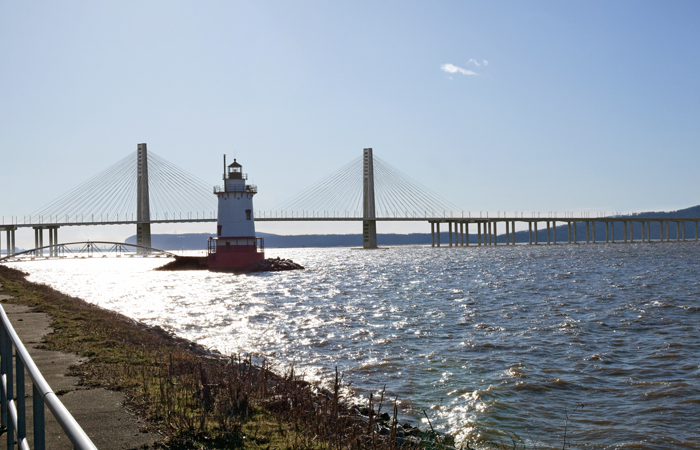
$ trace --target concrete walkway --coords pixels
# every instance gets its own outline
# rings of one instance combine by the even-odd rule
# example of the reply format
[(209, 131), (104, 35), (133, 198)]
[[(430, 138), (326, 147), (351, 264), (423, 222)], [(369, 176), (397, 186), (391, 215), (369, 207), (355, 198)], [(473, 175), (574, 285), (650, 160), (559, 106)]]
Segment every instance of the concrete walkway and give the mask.
[[(59, 398), (98, 448), (102, 450), (146, 448), (159, 439), (160, 435), (146, 431), (146, 424), (123, 406), (125, 398), (122, 393), (99, 388), (93, 388), (79, 385), (79, 378), (67, 375), (69, 367), (81, 363), (81, 358), (76, 355), (53, 351), (37, 349), (45, 335), (52, 331), (50, 317), (43, 313), (31, 312), (28, 306), (11, 304), (12, 296), (0, 295), (0, 300), (14, 328), (44, 377), (55, 393), (60, 394)], [(47, 449), (71, 449), (72, 445), (46, 408), (45, 413), (47, 425), (46, 438)], [(26, 398), (28, 439), (32, 448), (32, 397), (31, 379), (26, 375)]]

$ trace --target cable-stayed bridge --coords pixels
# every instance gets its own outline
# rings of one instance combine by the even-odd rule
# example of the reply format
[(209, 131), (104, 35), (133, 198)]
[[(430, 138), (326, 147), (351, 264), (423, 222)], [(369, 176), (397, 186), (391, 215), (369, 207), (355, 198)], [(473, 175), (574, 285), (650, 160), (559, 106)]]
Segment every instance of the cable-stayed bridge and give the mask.
[[(505, 227), (505, 245), (515, 244), (515, 222), (528, 223), (529, 243), (538, 242), (538, 224), (547, 227), (547, 243), (557, 243), (556, 222), (568, 224), (568, 242), (578, 242), (577, 225), (585, 224), (587, 242), (596, 242), (596, 223), (605, 223), (605, 242), (615, 242), (615, 228), (618, 228), (618, 242), (622, 231), (624, 242), (633, 241), (634, 223), (641, 224), (641, 241), (650, 241), (652, 223), (658, 224), (661, 240), (669, 240), (669, 231), (675, 222), (675, 239), (686, 239), (686, 225), (694, 223), (694, 238), (698, 239), (698, 219), (678, 219), (600, 215), (594, 219), (585, 213), (578, 216), (572, 214), (504, 213), (472, 215), (378, 157), (368, 148), (357, 158), (270, 210), (254, 210), (255, 221), (363, 221), (363, 247), (376, 248), (376, 221), (426, 221), (431, 224), (432, 244), (440, 246), (440, 224), (448, 225), (448, 246), (469, 246), (469, 225), (476, 225), (477, 245), (498, 245), (498, 226)], [(5, 231), (8, 254), (15, 253), (15, 231), (20, 228), (34, 228), (36, 249), (44, 248), (44, 230), (48, 231), (49, 247), (58, 245), (58, 228), (68, 226), (111, 225), (136, 224), (137, 245), (151, 247), (151, 224), (172, 223), (217, 222), (217, 201), (210, 184), (179, 168), (158, 155), (147, 151), (146, 144), (138, 144), (137, 150), (63, 195), (27, 216), (2, 217), (1, 231)]]
[[(150, 224), (172, 223), (217, 222), (217, 201), (210, 184), (181, 169), (152, 152), (148, 152), (145, 144), (139, 144), (136, 151), (27, 216), (11, 216), (6, 224), (4, 216), (0, 230), (7, 231), (7, 248), (14, 250), (14, 231), (19, 228), (34, 228), (36, 248), (43, 247), (44, 230), (48, 231), (49, 245), (58, 244), (58, 228), (68, 226), (109, 225), (135, 224), (137, 229), (137, 244), (150, 247)], [(376, 242), (376, 220), (425, 220), (462, 216), (459, 208), (384, 161), (373, 156), (371, 149), (366, 149), (362, 155), (271, 210), (254, 212), (256, 221), (371, 221), (368, 231), (372, 242)]]

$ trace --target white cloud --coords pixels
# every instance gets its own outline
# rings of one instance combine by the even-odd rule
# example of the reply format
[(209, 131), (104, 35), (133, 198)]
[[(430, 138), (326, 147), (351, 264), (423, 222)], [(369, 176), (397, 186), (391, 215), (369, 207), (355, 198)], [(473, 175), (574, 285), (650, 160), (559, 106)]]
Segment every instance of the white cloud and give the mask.
[(487, 60), (477, 61), (479, 60), (473, 59), (469, 59), (467, 63), (467, 64), (471, 63), (478, 67), (479, 67), (482, 65), (486, 66), (489, 64)]
[(441, 65), (440, 69), (448, 73), (460, 73), (464, 75), (477, 75), (477, 73), (473, 72), (473, 71), (462, 68), (449, 63)]

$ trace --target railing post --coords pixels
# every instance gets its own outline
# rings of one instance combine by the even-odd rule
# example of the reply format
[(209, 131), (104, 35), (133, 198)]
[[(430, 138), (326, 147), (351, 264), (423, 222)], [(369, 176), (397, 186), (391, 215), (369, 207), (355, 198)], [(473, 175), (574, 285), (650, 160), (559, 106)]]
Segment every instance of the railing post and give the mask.
[(16, 386), (17, 394), (16, 398), (17, 414), (17, 440), (20, 445), (26, 438), (26, 408), (25, 399), (24, 368), (24, 364), (18, 351), (15, 358), (16, 376)]
[(9, 338), (9, 334), (6, 333), (7, 337), (5, 340), (5, 351), (4, 355), (6, 360), (6, 400), (5, 404), (7, 405), (7, 448), (12, 449), (15, 443), (14, 438), (15, 433), (14, 424), (10, 414), (10, 405), (14, 397), (14, 391), (13, 386), (14, 382), (13, 371), (13, 362), (12, 357), (13, 349), (11, 340)]
[(33, 403), (33, 408), (32, 412), (33, 418), (33, 426), (34, 448), (36, 450), (45, 450), (45, 407), (42, 395), (33, 383), (33, 391), (32, 395)]
[(7, 430), (8, 415), (7, 402), (7, 396), (1, 381), (4, 381), (7, 371), (7, 363), (8, 357), (6, 353), (7, 343), (9, 340), (9, 336), (2, 324), (0, 327), (0, 400), (1, 422), (3, 430)]

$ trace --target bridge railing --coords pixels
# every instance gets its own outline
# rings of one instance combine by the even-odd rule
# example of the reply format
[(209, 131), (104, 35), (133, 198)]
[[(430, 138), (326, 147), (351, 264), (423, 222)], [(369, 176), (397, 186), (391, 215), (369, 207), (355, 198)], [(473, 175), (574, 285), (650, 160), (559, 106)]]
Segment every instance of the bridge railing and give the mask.
[[(524, 219), (569, 218), (575, 219), (586, 218), (614, 218), (632, 216), (638, 212), (576, 211), (477, 211), (414, 211), (376, 210), (376, 218), (411, 219), (421, 219), (447, 218), (462, 219), (489, 218), (520, 218)], [(36, 226), (67, 225), (135, 223), (136, 219), (135, 214), (96, 214), (80, 215), (42, 216), (21, 216), (1, 217), (0, 226), (7, 225), (31, 225)], [(361, 219), (363, 215), (362, 211), (352, 211), (300, 210), (296, 211), (276, 210), (255, 210), (255, 217), (262, 219), (291, 219), (314, 218), (322, 219), (343, 218)], [(217, 213), (213, 211), (193, 211), (161, 212), (157, 211), (151, 213), (150, 220), (154, 222), (163, 221), (212, 221), (217, 219)]]
[[(44, 226), (77, 224), (81, 225), (86, 224), (105, 224), (136, 223), (137, 218), (135, 214), (88, 214), (66, 215), (36, 216), (12, 216), (8, 217), (2, 216), (0, 219), (0, 226), (9, 225), (25, 225)], [(203, 220), (216, 220), (217, 214), (215, 211), (187, 211), (163, 212), (157, 211), (151, 213), (150, 221), (174, 221)]]
[[(633, 215), (638, 213), (629, 212), (624, 214), (621, 212), (553, 211), (542, 212), (538, 211), (481, 211), (477, 212), (469, 211), (412, 211), (376, 210), (376, 218), (409, 219), (434, 219), (438, 218), (457, 219), (486, 219), (501, 218), (542, 219), (551, 218), (562, 219), (569, 218), (573, 219), (590, 218), (614, 218)], [(313, 211), (255, 210), (255, 217), (259, 219), (331, 219), (335, 218), (340, 219), (346, 218), (361, 219), (364, 214), (360, 211)]]
[[(76, 450), (96, 450), (95, 446), (87, 435), (58, 398), (40, 372), (12, 326), (4, 309), (0, 305), (0, 374), (2, 387), (0, 389), (0, 406), (2, 426), (6, 429), (7, 449), (13, 449), (16, 443), (21, 450), (29, 450), (27, 436), (25, 394), (25, 368), (32, 382), (33, 440), (35, 450), (45, 450), (46, 445), (45, 426), (45, 404)], [(15, 354), (13, 371), (13, 348)]]

